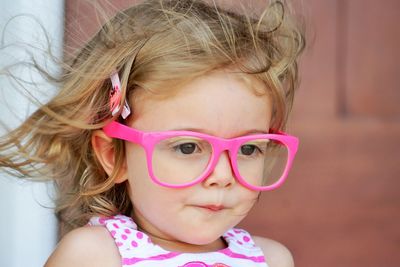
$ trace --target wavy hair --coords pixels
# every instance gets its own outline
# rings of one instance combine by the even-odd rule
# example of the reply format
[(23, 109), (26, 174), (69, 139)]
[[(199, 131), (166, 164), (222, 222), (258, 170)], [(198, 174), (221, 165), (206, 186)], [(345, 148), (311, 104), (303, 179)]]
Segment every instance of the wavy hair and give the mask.
[(114, 140), (115, 152), (115, 166), (111, 175), (107, 175), (96, 158), (90, 141), (93, 130), (100, 129), (110, 120), (119, 119), (119, 114), (111, 116), (109, 109), (110, 74), (117, 69), (121, 78), (123, 97), (121, 103), (127, 98), (130, 102), (134, 101), (136, 91), (148, 90), (156, 97), (169, 97), (184, 84), (199, 76), (217, 69), (234, 67), (238, 72), (255, 77), (266, 85), (267, 91), (258, 93), (269, 93), (273, 101), (272, 128), (284, 129), (291, 109), (295, 89), (298, 85), (298, 58), (305, 46), (304, 31), (286, 2), (272, 0), (259, 15), (245, 13), (245, 8), (240, 11), (227, 10), (200, 0), (149, 0), (119, 12), (104, 24), (96, 34), (74, 56), (60, 63), (63, 72), (55, 78), (37, 64), (33, 65), (49, 79), (56, 82), (60, 88), (58, 94), (36, 111), (17, 128), (0, 139), (0, 167), (18, 176), (36, 179), (47, 177), (55, 182), (57, 188), (56, 213), (64, 227), (64, 233), (71, 229), (84, 225), (92, 215), (110, 216), (120, 213), (130, 215), (133, 207), (128, 196), (126, 184), (115, 184), (114, 180), (120, 172), (124, 158), (124, 141)]

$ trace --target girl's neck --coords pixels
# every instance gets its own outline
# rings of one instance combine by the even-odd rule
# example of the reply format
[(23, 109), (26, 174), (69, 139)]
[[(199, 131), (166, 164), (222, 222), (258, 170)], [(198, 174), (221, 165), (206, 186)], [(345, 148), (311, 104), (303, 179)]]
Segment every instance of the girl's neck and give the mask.
[[(144, 231), (150, 238), (153, 243), (161, 247), (166, 250), (175, 252), (190, 253), (200, 253), (217, 251), (223, 249), (227, 247), (227, 245), (225, 241), (222, 237), (209, 244), (205, 245), (196, 245), (178, 241), (179, 240), (170, 240), (151, 235), (151, 234)], [(139, 230), (143, 231), (142, 229)]]

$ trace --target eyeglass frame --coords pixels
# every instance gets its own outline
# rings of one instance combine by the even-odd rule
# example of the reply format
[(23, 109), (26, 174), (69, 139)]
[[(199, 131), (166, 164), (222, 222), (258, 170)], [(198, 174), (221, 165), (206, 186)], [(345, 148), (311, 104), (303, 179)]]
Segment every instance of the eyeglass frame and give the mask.
[[(125, 125), (115, 121), (112, 121), (102, 128), (105, 134), (109, 137), (126, 141), (137, 144), (143, 147), (145, 151), (148, 171), (150, 177), (153, 182), (161, 186), (178, 189), (189, 187), (202, 182), (212, 173), (219, 160), (221, 153), (228, 150), (230, 163), (236, 180), (243, 186), (254, 191), (267, 191), (275, 189), (281, 186), (287, 177), (298, 149), (299, 141), (297, 137), (289, 135), (283, 132), (276, 133), (258, 134), (246, 135), (228, 139), (214, 136), (208, 134), (191, 131), (163, 131), (145, 132)], [(161, 181), (154, 175), (152, 158), (155, 145), (161, 140), (176, 136), (184, 136), (200, 138), (207, 141), (211, 144), (212, 150), (211, 158), (204, 172), (192, 181), (178, 185), (166, 183)], [(242, 178), (238, 169), (237, 161), (237, 157), (231, 155), (236, 155), (241, 145), (247, 141), (256, 139), (268, 139), (282, 143), (287, 147), (288, 153), (288, 157), (286, 165), (282, 175), (276, 182), (271, 185), (265, 186), (255, 186), (248, 183)]]

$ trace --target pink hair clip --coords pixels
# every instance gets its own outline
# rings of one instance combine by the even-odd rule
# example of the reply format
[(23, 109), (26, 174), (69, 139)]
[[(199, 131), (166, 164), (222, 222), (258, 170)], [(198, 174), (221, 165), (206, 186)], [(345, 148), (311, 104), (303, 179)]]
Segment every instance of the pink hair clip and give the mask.
[[(110, 109), (112, 113), (113, 116), (118, 113), (120, 109), (121, 95), (121, 84), (117, 71), (110, 75), (112, 86), (109, 96), (110, 100)], [(121, 114), (124, 120), (125, 119), (130, 115), (131, 111), (129, 106), (126, 100), (125, 101)]]

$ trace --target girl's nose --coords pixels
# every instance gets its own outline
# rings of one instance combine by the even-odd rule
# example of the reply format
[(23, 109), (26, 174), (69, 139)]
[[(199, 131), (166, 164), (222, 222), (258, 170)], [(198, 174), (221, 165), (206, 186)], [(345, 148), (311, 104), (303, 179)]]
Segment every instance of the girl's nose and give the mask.
[(220, 188), (230, 187), (236, 182), (234, 174), (232, 168), (228, 153), (227, 150), (220, 155), (216, 165), (214, 169), (208, 177), (203, 182), (206, 187), (222, 187)]

